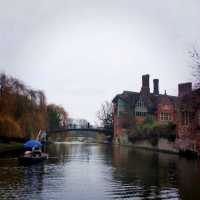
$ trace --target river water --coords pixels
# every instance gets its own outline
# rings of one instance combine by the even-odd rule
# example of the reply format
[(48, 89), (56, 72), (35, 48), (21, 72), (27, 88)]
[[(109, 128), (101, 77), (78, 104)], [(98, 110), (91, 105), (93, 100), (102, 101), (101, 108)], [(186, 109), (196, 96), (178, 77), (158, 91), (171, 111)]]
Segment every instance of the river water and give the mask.
[(170, 155), (162, 153), (158, 153), (125, 147), (101, 145), (96, 145), (56, 143), (48, 146), (47, 151), (49, 154), (49, 159), (43, 163), (26, 167), (18, 165), (17, 158), (18, 155), (6, 155), (0, 158), (0, 199), (35, 200), (46, 199), (51, 200), (93, 200), (116, 199), (133, 199), (137, 200), (144, 199), (177, 199), (200, 200), (200, 162), (196, 160), (188, 160), (175, 155)]

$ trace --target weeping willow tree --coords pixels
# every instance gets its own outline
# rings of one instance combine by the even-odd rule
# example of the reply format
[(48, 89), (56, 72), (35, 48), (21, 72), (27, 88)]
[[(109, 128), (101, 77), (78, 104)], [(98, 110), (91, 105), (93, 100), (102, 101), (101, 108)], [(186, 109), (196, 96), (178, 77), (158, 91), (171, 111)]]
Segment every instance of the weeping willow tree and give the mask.
[[(25, 138), (35, 137), (39, 131), (39, 130), (43, 130), (47, 129), (48, 125), (48, 107), (46, 101), (46, 97), (44, 93), (40, 90), (34, 90), (28, 87), (21, 81), (17, 79), (7, 75), (1, 72), (0, 77), (0, 138), (22, 138), (27, 139)], [(67, 115), (63, 108), (55, 106), (57, 112), (58, 111), (60, 119), (62, 119), (62, 123), (66, 123)]]
[(33, 90), (28, 87), (21, 81), (15, 78), (2, 73), (0, 76), (0, 137), (17, 138), (28, 138), (32, 136), (37, 133), (40, 129), (46, 129), (47, 125), (46, 97), (42, 91), (38, 90)]

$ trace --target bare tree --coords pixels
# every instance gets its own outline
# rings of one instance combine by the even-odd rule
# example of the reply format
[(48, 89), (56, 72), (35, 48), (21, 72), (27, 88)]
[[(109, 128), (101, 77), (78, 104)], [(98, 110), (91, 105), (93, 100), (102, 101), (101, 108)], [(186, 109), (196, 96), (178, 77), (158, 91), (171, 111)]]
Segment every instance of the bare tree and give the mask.
[(113, 127), (113, 114), (112, 103), (111, 103), (107, 101), (105, 101), (101, 106), (99, 111), (97, 113), (97, 117), (103, 127), (106, 128), (112, 129)]
[(198, 49), (194, 47), (190, 52), (189, 50), (190, 57), (191, 55), (192, 61), (193, 75), (195, 79), (195, 88), (200, 88), (200, 50), (198, 50)]

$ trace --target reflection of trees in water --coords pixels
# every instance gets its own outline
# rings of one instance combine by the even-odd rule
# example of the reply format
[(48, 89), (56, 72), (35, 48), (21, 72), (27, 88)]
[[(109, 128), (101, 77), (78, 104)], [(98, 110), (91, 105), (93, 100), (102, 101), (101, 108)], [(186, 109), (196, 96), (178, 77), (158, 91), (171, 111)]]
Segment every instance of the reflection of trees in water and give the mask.
[(43, 187), (43, 181), (44, 167), (42, 163), (36, 165), (24, 167), (23, 166), (19, 166), (16, 159), (10, 159), (8, 160), (3, 160), (4, 164), (0, 168), (0, 199), (26, 199), (27, 196), (34, 196), (32, 197), (39, 195), (39, 192), (42, 191)]
[[(169, 199), (173, 197), (175, 199), (200, 199), (200, 192), (199, 188), (200, 182), (200, 161), (187, 160), (174, 155), (154, 153), (150, 151), (136, 150), (132, 148), (116, 146), (102, 145), (83, 145), (85, 144), (76, 145), (60, 143), (47, 146), (47, 151), (50, 157), (48, 161), (43, 163), (27, 167), (18, 166), (16, 160), (10, 159), (4, 160), (0, 159), (0, 199), (41, 199), (50, 196), (49, 192), (56, 195), (62, 193), (67, 196), (71, 189), (77, 190), (77, 185), (84, 185), (86, 180), (95, 180), (94, 185), (100, 190), (93, 193), (98, 196), (102, 191), (112, 198), (130, 198), (138, 197), (138, 199), (147, 199), (151, 197), (153, 199)], [(64, 189), (68, 188), (67, 193)], [(89, 187), (88, 191), (92, 192)]]
[(43, 189), (44, 184), (43, 183), (43, 177), (45, 173), (44, 167), (44, 163), (40, 163), (35, 165), (29, 166), (24, 168), (24, 177), (26, 177), (24, 181), (24, 189), (23, 189), (26, 195), (28, 195), (30, 199), (38, 199), (40, 193)]
[(66, 162), (65, 158), (69, 153), (70, 149), (68, 145), (61, 143), (59, 144), (52, 144), (47, 146), (47, 151), (49, 155), (49, 157), (48, 162), (54, 164), (59, 164), (57, 163), (64, 164)]
[(24, 178), (23, 171), (19, 170), (19, 168), (17, 165), (17, 160), (12, 159), (8, 158), (9, 159), (4, 159), (0, 160), (0, 199), (5, 199), (14, 198), (14, 195), (16, 195), (12, 193), (12, 189), (19, 190), (17, 189), (23, 187), (24, 183)]
[(113, 150), (111, 145), (98, 145), (97, 152), (98, 150), (98, 152), (102, 157), (102, 161), (104, 164), (105, 165), (109, 167), (112, 166), (113, 158)]

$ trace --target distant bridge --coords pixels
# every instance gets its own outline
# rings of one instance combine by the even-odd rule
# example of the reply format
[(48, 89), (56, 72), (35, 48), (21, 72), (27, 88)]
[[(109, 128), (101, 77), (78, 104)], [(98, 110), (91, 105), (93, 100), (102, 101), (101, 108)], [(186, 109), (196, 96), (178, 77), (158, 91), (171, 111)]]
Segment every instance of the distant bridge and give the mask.
[[(100, 138), (104, 137), (103, 138), (103, 140), (110, 139), (112, 138), (113, 133), (112, 129), (98, 128), (63, 128), (59, 129), (49, 130), (45, 133), (47, 133), (47, 138), (45, 138), (49, 141), (65, 141), (82, 140), (80, 141), (88, 140), (88, 138), (93, 138), (93, 142), (94, 140), (95, 142), (98, 137), (99, 134)], [(104, 136), (102, 136), (103, 134)]]
[(98, 128), (62, 128), (60, 129), (49, 130), (48, 129), (47, 134), (56, 133), (68, 132), (73, 131), (90, 132), (103, 133), (107, 135), (111, 135), (113, 134), (113, 130), (112, 129)]

